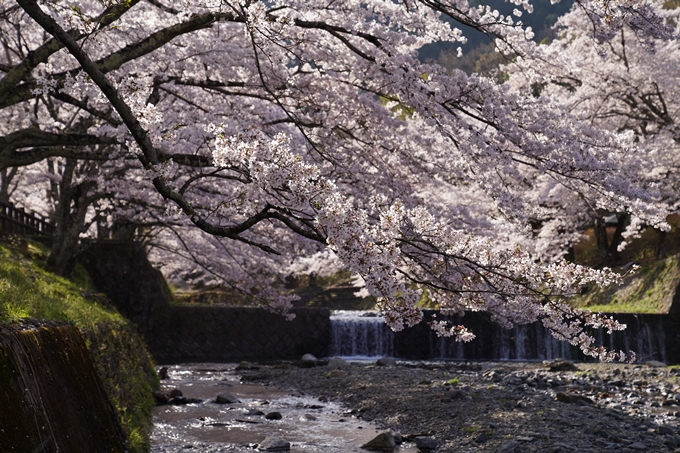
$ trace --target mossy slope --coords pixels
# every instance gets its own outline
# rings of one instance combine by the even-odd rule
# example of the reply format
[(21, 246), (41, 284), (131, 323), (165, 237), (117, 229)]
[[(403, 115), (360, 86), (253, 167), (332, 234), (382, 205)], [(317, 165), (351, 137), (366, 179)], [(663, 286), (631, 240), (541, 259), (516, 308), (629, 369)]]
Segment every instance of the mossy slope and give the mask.
[(154, 405), (152, 393), (159, 385), (153, 362), (145, 347), (144, 343), (130, 323), (111, 307), (107, 305), (104, 297), (88, 292), (86, 273), (80, 268), (80, 285), (43, 270), (47, 250), (36, 243), (13, 239), (0, 241), (0, 323), (10, 323), (29, 318), (71, 323), (81, 330), (110, 400), (116, 411), (127, 440), (126, 448), (131, 453), (142, 453), (150, 450), (151, 411)]
[(680, 283), (680, 254), (666, 259), (649, 262), (641, 265), (636, 272), (628, 274), (624, 279), (625, 283), (621, 286), (598, 289), (590, 289), (582, 295), (574, 297), (570, 301), (572, 305), (599, 312), (624, 313), (668, 313), (677, 288)]

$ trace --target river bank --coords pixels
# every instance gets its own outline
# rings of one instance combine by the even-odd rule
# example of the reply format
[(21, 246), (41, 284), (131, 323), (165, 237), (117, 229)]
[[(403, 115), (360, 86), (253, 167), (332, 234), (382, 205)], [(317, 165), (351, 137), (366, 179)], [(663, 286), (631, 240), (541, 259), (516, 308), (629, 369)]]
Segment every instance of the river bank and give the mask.
[(355, 418), (372, 422), (406, 436), (427, 435), (437, 439), (439, 452), (531, 452), (680, 451), (680, 379), (674, 370), (657, 363), (649, 365), (599, 364), (576, 364), (574, 368), (551, 371), (541, 363), (497, 362), (476, 363), (445, 362), (441, 363), (401, 363), (391, 367), (380, 367), (370, 363), (351, 363), (334, 370), (327, 365), (304, 368), (289, 364), (247, 366), (239, 371), (242, 382), (267, 384), (315, 397), (321, 402), (334, 401), (343, 403)]

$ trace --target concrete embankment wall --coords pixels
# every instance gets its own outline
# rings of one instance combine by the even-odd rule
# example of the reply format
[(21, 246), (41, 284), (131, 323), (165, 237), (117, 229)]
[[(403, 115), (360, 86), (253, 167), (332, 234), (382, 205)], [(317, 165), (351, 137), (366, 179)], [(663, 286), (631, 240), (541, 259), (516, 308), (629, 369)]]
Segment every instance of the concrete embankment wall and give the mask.
[(81, 258), (97, 287), (105, 292), (121, 313), (136, 324), (145, 338), (151, 353), (159, 363), (190, 361), (235, 361), (258, 358), (298, 358), (307, 352), (322, 357), (327, 355), (330, 338), (330, 311), (326, 309), (294, 309), (295, 320), (289, 321), (262, 308), (246, 307), (207, 307), (175, 306), (170, 304), (170, 292), (161, 274), (150, 265), (142, 247), (133, 243), (109, 241), (93, 244)]
[(0, 328), (0, 451), (22, 453), (55, 452), (122, 453), (124, 440), (116, 418), (79, 330), (74, 326), (33, 324), (20, 326), (4, 326)]
[(287, 321), (281, 316), (261, 308), (243, 307), (171, 307), (156, 321), (152, 330), (146, 332), (145, 336), (151, 352), (159, 363), (169, 363), (187, 361), (238, 361), (251, 358), (299, 358), (306, 353), (311, 353), (319, 357), (327, 356), (330, 332), (330, 311), (322, 309), (296, 309), (291, 311), (296, 315), (295, 320)]

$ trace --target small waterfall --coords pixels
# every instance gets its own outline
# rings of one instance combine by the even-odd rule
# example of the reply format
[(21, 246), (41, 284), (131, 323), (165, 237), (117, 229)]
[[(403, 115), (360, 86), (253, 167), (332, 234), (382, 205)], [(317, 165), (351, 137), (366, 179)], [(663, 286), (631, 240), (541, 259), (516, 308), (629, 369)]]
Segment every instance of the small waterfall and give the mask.
[[(384, 323), (383, 319), (374, 312), (348, 311), (338, 311), (331, 315), (331, 343), (329, 352), (331, 356), (358, 357), (371, 357), (390, 356), (403, 359), (422, 360), (551, 360), (557, 358), (580, 360), (586, 359), (578, 348), (554, 338), (540, 322), (515, 326), (511, 329), (503, 329), (480, 313), (469, 313), (461, 318), (450, 318), (451, 323), (467, 325), (478, 337), (469, 343), (456, 342), (453, 338), (438, 337), (425, 322), (395, 334)], [(627, 329), (609, 336), (600, 331), (594, 332), (597, 344), (602, 344), (611, 350), (634, 350), (642, 360), (666, 360), (666, 354), (662, 315), (614, 315), (621, 322), (627, 324)], [(426, 320), (432, 314), (426, 311)], [(441, 316), (436, 319), (446, 319)]]
[(358, 311), (336, 311), (331, 316), (331, 335), (330, 356), (360, 357), (377, 357), (392, 356), (394, 352), (394, 334), (385, 324), (383, 319), (376, 312)]

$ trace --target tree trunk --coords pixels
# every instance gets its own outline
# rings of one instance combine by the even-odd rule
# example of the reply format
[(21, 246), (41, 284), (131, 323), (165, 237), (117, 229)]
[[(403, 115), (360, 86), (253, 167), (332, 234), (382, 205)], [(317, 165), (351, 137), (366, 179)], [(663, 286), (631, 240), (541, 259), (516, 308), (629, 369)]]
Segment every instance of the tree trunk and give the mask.
[(10, 189), (12, 180), (16, 176), (17, 172), (17, 166), (12, 168), (5, 168), (0, 171), (0, 202), (10, 203), (10, 198), (12, 193), (16, 187), (15, 183), (14, 189)]
[(67, 277), (71, 275), (75, 266), (75, 257), (79, 241), (80, 234), (83, 229), (89, 204), (86, 200), (89, 187), (92, 183), (73, 184), (73, 177), (78, 165), (78, 161), (74, 159), (67, 159), (62, 172), (62, 178), (57, 188), (53, 187), (52, 196), (56, 199), (55, 220), (55, 228), (52, 247), (47, 260), (47, 269), (57, 274)]
[(602, 265), (610, 266), (616, 263), (622, 257), (618, 249), (623, 240), (623, 233), (630, 220), (630, 215), (627, 213), (617, 214), (617, 225), (611, 241), (607, 238), (607, 230), (603, 215), (601, 215), (595, 220), (594, 227), (594, 234)]
[(622, 235), (629, 223), (630, 219), (630, 215), (627, 213), (623, 213), (621, 214), (617, 214), (617, 226), (611, 241), (609, 245), (609, 250), (610, 256), (614, 262), (622, 258), (618, 248), (624, 240)]
[(656, 230), (658, 234), (656, 246), (655, 251), (655, 259), (661, 259), (667, 256), (667, 231)]

